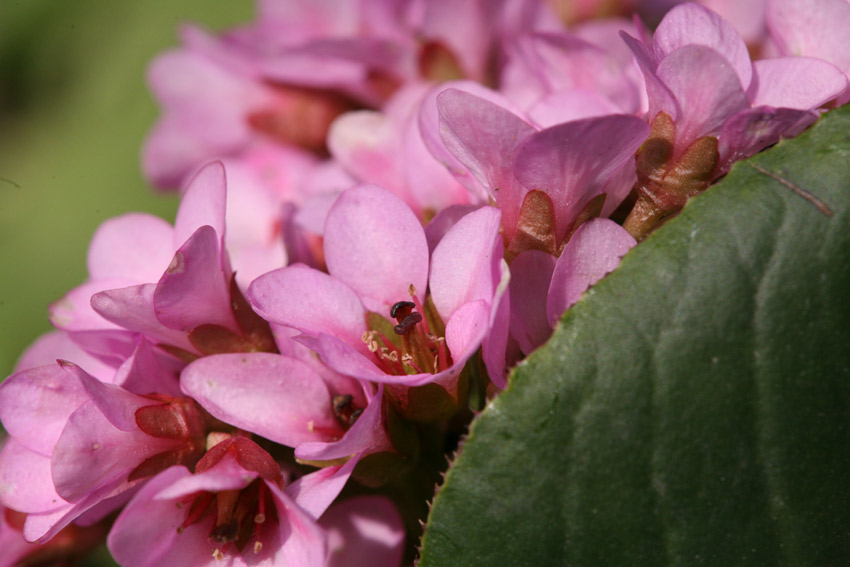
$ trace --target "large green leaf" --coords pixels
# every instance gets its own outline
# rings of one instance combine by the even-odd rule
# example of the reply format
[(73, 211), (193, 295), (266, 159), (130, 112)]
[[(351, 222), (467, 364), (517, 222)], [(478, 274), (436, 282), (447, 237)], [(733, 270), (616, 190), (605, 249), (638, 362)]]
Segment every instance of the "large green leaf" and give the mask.
[[(509, 388), (476, 419), (461, 453), (434, 502), (423, 542), (421, 567), (545, 565), (723, 565), (836, 565), (850, 562), (850, 196), (850, 107), (829, 114), (807, 133), (739, 165), (722, 182), (694, 200), (678, 216), (627, 255), (619, 269), (594, 287), (566, 316), (551, 342), (516, 369)], [(835, 214), (830, 217), (794, 189), (818, 196)]]

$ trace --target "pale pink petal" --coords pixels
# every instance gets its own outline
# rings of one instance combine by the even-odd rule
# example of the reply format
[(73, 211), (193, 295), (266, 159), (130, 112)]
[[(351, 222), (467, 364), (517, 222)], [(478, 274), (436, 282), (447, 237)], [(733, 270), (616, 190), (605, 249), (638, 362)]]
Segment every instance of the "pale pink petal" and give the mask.
[(681, 110), (676, 120), (676, 148), (683, 150), (699, 137), (710, 135), (717, 135), (724, 122), (732, 115), (751, 106), (732, 67), (721, 55), (709, 48), (696, 45), (690, 45), (678, 49), (663, 60), (657, 70), (658, 77), (670, 90), (675, 97)]
[(423, 143), (436, 160), (440, 163), (462, 184), (475, 195), (484, 197), (491, 195), (493, 187), (488, 183), (480, 183), (467, 168), (442, 141), (442, 133), (441, 118), (437, 100), (442, 93), (452, 89), (460, 90), (491, 102), (516, 114), (521, 113), (518, 109), (500, 94), (477, 83), (469, 81), (450, 81), (435, 87), (423, 100), (420, 107), (418, 119), (420, 131)]
[(848, 79), (837, 67), (823, 60), (809, 57), (783, 57), (785, 58), (767, 59), (754, 62), (754, 79), (747, 93), (753, 107), (766, 106), (808, 110), (817, 108), (841, 94), (848, 86)]
[(51, 474), (50, 457), (32, 451), (12, 438), (8, 438), (0, 452), (0, 499), (4, 505), (24, 513), (42, 513), (55, 511), (67, 507), (68, 503), (58, 495), (54, 488)]
[(303, 510), (315, 518), (319, 518), (336, 498), (342, 490), (360, 459), (360, 455), (354, 455), (344, 465), (328, 466), (300, 478), (286, 488), (286, 494)]
[(480, 208), (482, 205), (452, 205), (438, 212), (425, 228), (425, 232), (430, 252), (432, 253), (440, 241), (451, 228), (462, 218), (468, 214)]
[(613, 210), (631, 190), (630, 178), (618, 186), (612, 186), (609, 181), (619, 179), (618, 174), (625, 165), (633, 163), (635, 153), (648, 135), (650, 127), (642, 120), (634, 116), (612, 115), (561, 124), (541, 131), (528, 137), (518, 150), (515, 171), (517, 178), (526, 186), (541, 190), (548, 194), (555, 206), (556, 242), (561, 241), (577, 215), (592, 199), (603, 192), (607, 192), (605, 205), (607, 210)]
[(290, 447), (306, 441), (327, 441), (344, 432), (332, 413), (331, 397), (325, 384), (311, 368), (296, 359), (268, 353), (224, 354), (204, 357), (190, 364), (181, 374), (181, 387), (184, 393), (192, 397), (215, 417), (242, 429)]
[(182, 245), (201, 227), (207, 225), (213, 228), (219, 239), (223, 239), (225, 235), (226, 201), (226, 179), (224, 167), (221, 162), (212, 162), (200, 169), (189, 183), (182, 197), (175, 221), (174, 234), (174, 240), (175, 248)]
[(768, 26), (772, 37), (783, 55), (817, 57), (833, 63), (846, 74), (850, 74), (850, 44), (847, 40), (850, 27), (850, 4), (845, 0), (767, 0), (766, 10)]
[(596, 92), (579, 89), (572, 89), (564, 91), (559, 91), (546, 95), (534, 104), (528, 111), (528, 117), (539, 126), (544, 128), (558, 124), (591, 117), (602, 116), (621, 113), (622, 109), (607, 98)]
[(364, 561), (373, 567), (397, 567), (401, 565), (405, 539), (405, 530), (401, 516), (392, 501), (384, 497), (371, 495), (350, 498), (334, 505), (322, 516), (319, 523), (328, 533), (329, 558), (328, 567), (361, 567)]
[(50, 322), (57, 328), (71, 332), (110, 329), (118, 329), (117, 325), (107, 320), (92, 307), (91, 303), (94, 295), (105, 290), (121, 288), (138, 283), (122, 278), (110, 278), (85, 283), (73, 289), (62, 298), (50, 305)]
[(265, 319), (276, 324), (291, 326), (308, 335), (315, 337), (324, 331), (352, 345), (363, 345), (357, 347), (366, 352), (361, 337), (366, 330), (364, 309), (356, 294), (344, 283), (320, 271), (301, 265), (293, 265), (267, 274), (255, 280), (248, 289), (247, 296), (255, 310)]
[(506, 236), (509, 240), (512, 236), (520, 206), (526, 191), (513, 176), (514, 159), (519, 145), (536, 130), (533, 126), (505, 108), (471, 94), (455, 89), (449, 89), (438, 95), (437, 104), (439, 109), (441, 138), (446, 147), (470, 172), (480, 185), (484, 187), (502, 210)]
[(659, 60), (657, 56), (647, 44), (635, 38), (623, 31), (619, 34), (625, 43), (633, 53), (635, 61), (644, 79), (647, 100), (648, 118), (653, 119), (658, 112), (663, 111), (675, 120), (679, 113), (679, 108), (674, 96), (658, 77), (656, 73)]
[(734, 70), (742, 88), (746, 89), (750, 84), (752, 73), (750, 57), (745, 43), (733, 26), (721, 17), (710, 10), (695, 3), (688, 3), (673, 8), (664, 18), (656, 30), (654, 37), (654, 46), (659, 59), (669, 55), (676, 50), (685, 46), (698, 45), (708, 47), (724, 58)]
[(111, 382), (115, 378), (116, 368), (91, 354), (73, 341), (68, 333), (61, 331), (51, 331), (41, 336), (27, 348), (15, 364), (15, 372), (39, 366), (54, 364), (57, 359), (69, 360), (79, 365), (92, 375), (105, 382)]
[(238, 332), (238, 327), (234, 318), (231, 306), (229, 270), (222, 264), (219, 236), (210, 225), (200, 227), (175, 254), (169, 266), (158, 282), (153, 297), (156, 318), (166, 327), (177, 330), (187, 332), (202, 324), (215, 324)]
[(94, 280), (109, 278), (123, 278), (138, 283), (147, 283), (157, 281), (168, 264), (174, 251), (173, 228), (165, 221), (156, 216), (138, 213), (129, 213), (106, 221), (100, 225), (92, 238), (88, 251), (87, 264), (90, 278)]
[(491, 309), (489, 304), (483, 300), (475, 300), (459, 307), (447, 321), (445, 336), (447, 345), (452, 355), (455, 367), (462, 367), (478, 348), (489, 328), (491, 316)]
[(529, 354), (548, 339), (552, 332), (547, 315), (547, 296), (557, 258), (545, 252), (530, 249), (518, 255), (511, 264), (510, 302), (511, 306), (510, 328), (511, 336), (515, 338), (524, 354)]
[(412, 285), (420, 296), (424, 297), (428, 276), (428, 246), (422, 226), (407, 205), (397, 197), (377, 186), (362, 185), (342, 193), (329, 212), (324, 230), (324, 251), (329, 273), (345, 283), (357, 292), (367, 309), (384, 314), (397, 302), (410, 299), (409, 290)]
[(55, 363), (22, 371), (7, 378), (0, 386), (0, 418), (6, 431), (21, 444), (45, 456), (49, 456), (70, 415), (89, 398), (78, 380), (64, 371), (61, 366)]
[(498, 266), (502, 256), (502, 239), (499, 233), (501, 215), (498, 209), (491, 207), (483, 207), (460, 219), (446, 234), (435, 248), (432, 260), (430, 280), (431, 297), (437, 310), (443, 318), (450, 318), (456, 309), (468, 302), (482, 299), (490, 303), (500, 276)]
[(576, 302), (587, 289), (618, 266), (621, 259), (636, 242), (622, 227), (607, 219), (596, 218), (584, 223), (568, 242), (556, 264), (548, 294), (547, 311), (550, 326), (554, 328), (565, 311)]

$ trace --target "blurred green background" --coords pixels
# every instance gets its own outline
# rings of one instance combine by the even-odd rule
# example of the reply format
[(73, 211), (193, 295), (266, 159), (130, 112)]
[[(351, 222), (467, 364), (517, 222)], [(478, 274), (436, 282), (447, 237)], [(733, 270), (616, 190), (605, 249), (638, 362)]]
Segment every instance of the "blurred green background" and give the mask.
[(157, 53), (178, 45), (177, 30), (181, 23), (195, 21), (215, 30), (250, 21), (254, 7), (248, 0), (147, 0), (143, 2), (100, 0), (0, 0), (0, 267), (0, 371), (5, 377), (26, 345), (49, 328), (46, 306), (86, 278), (85, 257), (88, 241), (100, 221), (131, 210), (151, 211), (173, 221), (177, 199), (155, 194), (141, 178), (139, 163), (140, 144), (159, 113), (145, 83), (146, 66)]

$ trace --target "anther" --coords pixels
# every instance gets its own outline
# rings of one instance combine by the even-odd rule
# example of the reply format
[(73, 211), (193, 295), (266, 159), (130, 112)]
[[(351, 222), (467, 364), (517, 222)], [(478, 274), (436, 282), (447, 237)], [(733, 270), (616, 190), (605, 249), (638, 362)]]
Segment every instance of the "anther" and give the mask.
[(390, 311), (391, 317), (397, 319), (402, 319), (412, 312), (415, 307), (415, 303), (408, 301), (399, 301), (393, 305)]
[(417, 324), (422, 321), (422, 315), (416, 312), (411, 312), (404, 317), (399, 323), (398, 325), (394, 326), (394, 332), (399, 335), (404, 335), (410, 331)]

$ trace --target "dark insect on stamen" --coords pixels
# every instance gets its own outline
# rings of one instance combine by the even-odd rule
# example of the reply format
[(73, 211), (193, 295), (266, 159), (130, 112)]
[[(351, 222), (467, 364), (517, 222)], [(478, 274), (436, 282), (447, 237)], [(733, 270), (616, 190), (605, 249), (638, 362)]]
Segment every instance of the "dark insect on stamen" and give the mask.
[(354, 425), (354, 424), (363, 412), (363, 408), (358, 408), (353, 411), (350, 416), (349, 421), (349, 425)]
[(399, 335), (404, 335), (408, 333), (416, 324), (422, 321), (422, 315), (416, 312), (412, 312), (404, 317), (402, 321), (398, 325), (394, 326), (394, 332)]
[(406, 301), (399, 301), (393, 305), (390, 311), (391, 317), (397, 319), (402, 319), (411, 313), (415, 306), (414, 302)]
[(355, 407), (352, 402), (353, 400), (352, 395), (337, 395), (332, 398), (332, 409), (335, 416), (340, 423), (346, 428), (350, 427), (362, 413), (363, 409)]

